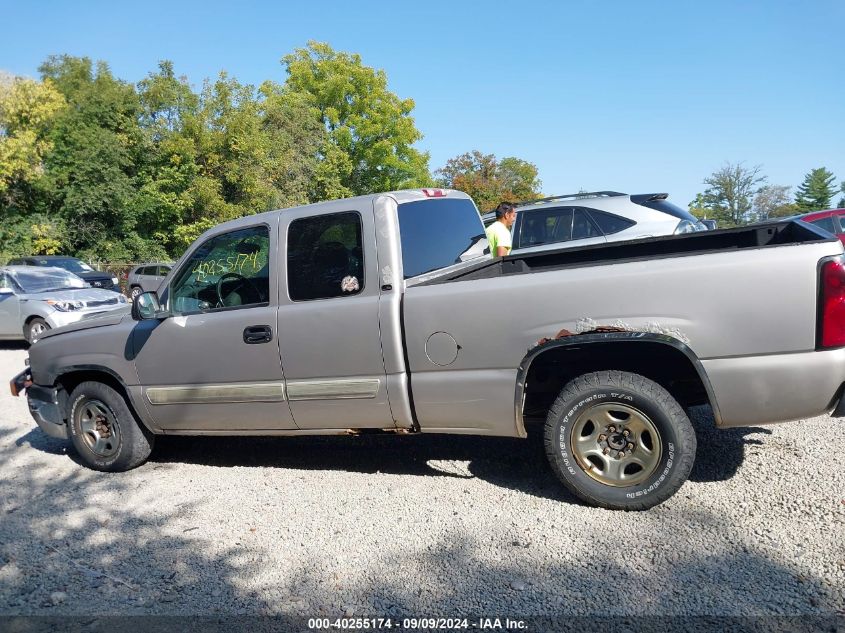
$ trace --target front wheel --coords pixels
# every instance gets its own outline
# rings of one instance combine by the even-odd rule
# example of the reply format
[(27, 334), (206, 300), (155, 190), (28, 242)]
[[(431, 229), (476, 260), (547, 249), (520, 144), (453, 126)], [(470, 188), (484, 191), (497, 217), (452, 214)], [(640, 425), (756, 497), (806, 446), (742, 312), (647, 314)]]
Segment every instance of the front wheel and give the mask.
[(39, 317), (35, 317), (28, 322), (24, 330), (24, 335), (27, 342), (33, 344), (46, 332), (51, 329), (48, 323), (43, 319)]
[(690, 421), (677, 401), (660, 385), (640, 375), (621, 371), (600, 371), (576, 377), (564, 387), (548, 414), (545, 429), (546, 452), (554, 471), (568, 489), (589, 504), (609, 509), (644, 510), (655, 506), (672, 496), (688, 478), (695, 457), (696, 437)]
[(115, 472), (130, 470), (142, 464), (151, 453), (155, 436), (139, 423), (121, 395), (111, 387), (101, 382), (90, 381), (79, 384), (73, 391), (70, 398), (69, 429), (72, 442), (80, 458), (86, 466), (95, 470)]

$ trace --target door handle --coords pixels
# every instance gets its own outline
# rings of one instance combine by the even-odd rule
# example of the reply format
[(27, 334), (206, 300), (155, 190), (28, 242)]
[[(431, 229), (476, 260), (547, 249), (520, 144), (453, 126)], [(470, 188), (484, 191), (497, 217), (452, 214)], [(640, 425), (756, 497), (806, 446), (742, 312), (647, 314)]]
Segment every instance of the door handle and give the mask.
[(255, 344), (266, 343), (272, 341), (273, 337), (271, 326), (267, 325), (256, 325), (246, 327), (243, 332), (243, 339), (246, 344)]

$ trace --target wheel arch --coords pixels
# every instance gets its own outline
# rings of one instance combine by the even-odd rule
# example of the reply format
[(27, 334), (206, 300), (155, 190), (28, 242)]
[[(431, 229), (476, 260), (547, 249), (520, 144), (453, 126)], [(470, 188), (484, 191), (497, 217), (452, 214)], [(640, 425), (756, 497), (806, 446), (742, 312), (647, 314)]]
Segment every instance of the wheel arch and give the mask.
[(611, 369), (637, 373), (653, 380), (668, 390), (683, 407), (699, 404), (710, 404), (718, 427), (722, 423), (712, 386), (703, 366), (689, 346), (674, 337), (662, 334), (638, 332), (603, 332), (569, 336), (544, 343), (530, 350), (520, 363), (517, 373), (515, 397), (515, 409), (517, 432), (520, 437), (526, 437), (525, 418), (547, 410), (565, 383), (575, 376), (590, 372)]
[(108, 385), (121, 395), (130, 411), (138, 422), (151, 432), (155, 432), (139, 413), (130, 396), (128, 388), (118, 373), (108, 367), (96, 365), (77, 365), (64, 368), (62, 372), (56, 376), (55, 385), (59, 389), (60, 397), (59, 401), (65, 413), (66, 419), (69, 413), (68, 408), (70, 394), (80, 384), (87, 381), (94, 381)]

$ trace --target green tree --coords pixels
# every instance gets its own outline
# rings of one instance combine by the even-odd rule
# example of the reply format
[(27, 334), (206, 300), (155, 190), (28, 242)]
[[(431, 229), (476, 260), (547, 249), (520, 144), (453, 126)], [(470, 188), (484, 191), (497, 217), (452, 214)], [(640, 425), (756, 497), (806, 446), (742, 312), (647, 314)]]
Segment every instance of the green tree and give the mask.
[(334, 51), (328, 44), (310, 41), (307, 46), (283, 57), (282, 62), (288, 74), (285, 84), (285, 92), (302, 96), (315, 110), (326, 130), (331, 147), (324, 147), (321, 153), (325, 163), (319, 174), (322, 188), (327, 191), (342, 190), (355, 195), (430, 184), (427, 153), (422, 153), (412, 146), (422, 138), (411, 116), (414, 105), (413, 99), (401, 99), (388, 89), (386, 72), (363, 65), (360, 55)]
[(695, 199), (688, 204), (688, 208), (691, 214), (699, 218), (704, 219), (712, 218), (713, 211), (708, 206), (705, 200), (703, 193), (697, 193)]
[[(842, 196), (844, 197), (840, 199), (838, 203), (838, 207), (841, 208), (845, 208), (845, 196)], [(840, 190), (844, 195), (845, 193), (845, 181), (842, 181), (840, 186)]]
[(797, 190), (795, 202), (802, 211), (807, 212), (815, 210), (821, 210), (830, 208), (833, 197), (836, 192), (834, 174), (823, 167), (811, 170), (805, 177), (802, 183)]
[(746, 167), (740, 162), (735, 164), (727, 163), (708, 177), (703, 181), (707, 188), (698, 200), (702, 203), (700, 209), (706, 209), (712, 218), (719, 220), (720, 225), (727, 226), (735, 226), (744, 224), (751, 220), (750, 213), (753, 205), (752, 201), (760, 186), (768, 179), (760, 173), (762, 166)]
[(186, 123), (198, 118), (199, 98), (190, 88), (185, 78), (176, 78), (171, 61), (161, 61), (157, 73), (151, 73), (137, 85), (140, 107), (139, 123), (143, 134), (144, 149), (137, 179), (138, 194), (135, 200), (137, 231), (162, 248), (176, 254), (180, 249), (181, 243), (174, 235), (173, 229), (181, 224), (195, 204), (190, 190), (199, 170), (195, 144), (185, 136)]
[(69, 241), (74, 250), (94, 252), (109, 259), (127, 259), (134, 256), (123, 243), (123, 237), (133, 234), (136, 223), (132, 208), (136, 191), (136, 158), (141, 146), (141, 133), (138, 125), (139, 101), (133, 86), (114, 78), (106, 64), (101, 61), (94, 67), (89, 59), (63, 56), (49, 58), (40, 68), (43, 79), (53, 81), (69, 104), (57, 117), (49, 135), (54, 147), (45, 160), (47, 188), (51, 201), (51, 207), (67, 224)]
[(0, 85), (0, 205), (8, 208), (14, 204), (29, 206), (21, 199), (26, 197), (26, 192), (43, 173), (43, 159), (52, 147), (47, 131), (57, 115), (66, 106), (64, 98), (49, 81), (41, 82), (19, 78)]
[(505, 158), (500, 161), (492, 154), (484, 154), (475, 150), (448, 160), (445, 166), (435, 172), (439, 185), (463, 191), (472, 197), (479, 209), (484, 212), (493, 208), (501, 201), (520, 201), (539, 197), (540, 183), (536, 166), (526, 161), (511, 157)]

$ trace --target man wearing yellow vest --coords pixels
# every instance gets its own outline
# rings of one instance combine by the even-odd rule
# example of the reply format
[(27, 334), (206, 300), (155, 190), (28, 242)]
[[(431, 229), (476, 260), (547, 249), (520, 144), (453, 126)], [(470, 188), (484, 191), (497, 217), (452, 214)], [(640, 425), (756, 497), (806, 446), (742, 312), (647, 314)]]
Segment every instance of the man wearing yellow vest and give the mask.
[(510, 253), (512, 246), (511, 228), (515, 222), (516, 216), (515, 204), (506, 202), (501, 202), (496, 209), (496, 221), (487, 228), (486, 231), (491, 254), (495, 257), (505, 256)]

